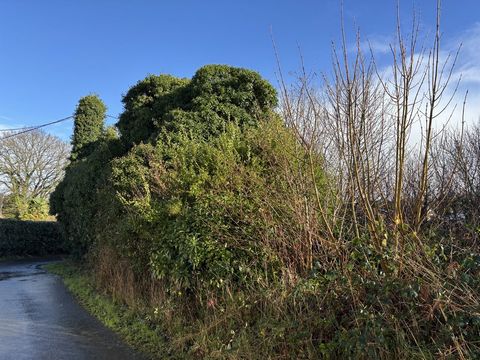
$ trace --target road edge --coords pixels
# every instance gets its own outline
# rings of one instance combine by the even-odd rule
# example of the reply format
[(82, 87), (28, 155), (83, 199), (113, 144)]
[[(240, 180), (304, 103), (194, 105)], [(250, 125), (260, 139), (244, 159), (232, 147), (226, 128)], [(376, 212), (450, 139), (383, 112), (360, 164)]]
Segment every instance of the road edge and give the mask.
[(142, 315), (141, 311), (134, 311), (121, 304), (117, 303), (109, 296), (98, 292), (91, 277), (87, 272), (78, 265), (68, 260), (43, 265), (42, 268), (60, 277), (67, 288), (77, 300), (91, 315), (95, 317), (104, 325), (116, 333), (129, 345), (134, 349), (144, 354), (147, 358), (154, 359), (169, 359), (178, 358), (171, 355), (168, 349), (167, 342), (159, 327), (149, 326), (147, 319)]

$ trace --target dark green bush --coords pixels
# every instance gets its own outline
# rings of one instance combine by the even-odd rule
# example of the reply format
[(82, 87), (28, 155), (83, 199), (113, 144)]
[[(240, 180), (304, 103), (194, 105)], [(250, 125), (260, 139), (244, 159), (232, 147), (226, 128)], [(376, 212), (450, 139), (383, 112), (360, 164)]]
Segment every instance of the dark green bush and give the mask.
[(123, 149), (115, 133), (108, 130), (95, 143), (95, 147), (91, 149), (91, 154), (85, 157), (72, 162), (67, 168), (63, 180), (51, 195), (50, 202), (52, 215), (56, 215), (68, 250), (73, 256), (80, 257), (85, 254), (94, 243), (96, 236), (94, 225), (96, 215), (102, 204), (98, 198), (99, 189), (106, 181), (109, 169), (108, 164), (110, 160), (121, 153)]
[(100, 99), (95, 95), (89, 95), (80, 99), (74, 115), (74, 132), (72, 138), (72, 146), (71, 159), (74, 160), (87, 156), (94, 148), (94, 144), (102, 136), (104, 129), (104, 122), (106, 115), (106, 107), (101, 99)]
[(0, 257), (17, 256), (27, 256), (55, 254), (65, 253), (63, 239), (60, 233), (58, 222), (48, 221), (24, 221), (9, 219), (0, 219)]
[[(116, 218), (122, 218), (123, 213), (130, 213), (134, 207), (118, 209), (111, 199), (115, 194), (108, 181), (112, 161), (116, 163), (128, 162), (137, 150), (122, 157), (124, 151), (142, 143), (150, 143), (157, 146), (161, 154), (156, 159), (162, 163), (164, 157), (175, 157), (176, 142), (182, 143), (188, 139), (193, 146), (197, 140), (204, 151), (209, 151), (208, 138), (212, 136), (218, 136), (225, 131), (228, 124), (234, 124), (240, 128), (254, 126), (262, 120), (270, 118), (277, 100), (275, 91), (272, 86), (253, 71), (221, 65), (209, 65), (198, 70), (192, 80), (178, 79), (168, 75), (150, 76), (133, 86), (124, 97), (123, 101), (125, 109), (117, 125), (120, 132), (120, 139), (95, 133), (94, 141), (89, 142), (88, 153), (70, 164), (66, 171), (65, 179), (57, 188), (51, 197), (51, 213), (56, 215), (62, 226), (66, 241), (74, 254), (80, 255), (87, 253), (102, 231), (110, 231), (106, 224), (114, 223)], [(95, 129), (103, 128), (103, 124), (98, 124), (99, 111), (80, 112), (82, 122), (76, 122), (76, 127), (83, 125), (82, 129), (75, 129), (76, 133), (85, 133), (83, 124), (95, 124)], [(136, 186), (140, 186), (136, 174), (132, 174), (131, 179), (126, 178), (116, 183), (126, 186), (133, 182)], [(132, 230), (122, 221), (118, 234), (132, 234)], [(134, 234), (140, 237), (145, 225), (133, 224)], [(119, 216), (105, 218), (104, 213), (120, 211)], [(97, 98), (93, 99), (95, 108), (104, 109)], [(85, 104), (85, 98), (80, 101), (77, 111)], [(99, 218), (105, 221), (97, 226)]]
[(123, 99), (125, 110), (121, 115), (117, 125), (120, 131), (122, 140), (129, 146), (143, 142), (155, 142), (160, 134), (166, 133), (188, 132), (193, 135), (207, 137), (211, 135), (217, 135), (225, 130), (225, 125), (230, 122), (236, 123), (243, 127), (254, 125), (260, 120), (268, 117), (277, 103), (276, 92), (272, 86), (255, 72), (245, 69), (221, 65), (208, 65), (199, 69), (191, 80), (176, 78), (168, 75), (150, 76), (139, 82), (129, 90)]
[(121, 116), (117, 125), (120, 132), (125, 143), (130, 145), (153, 140), (158, 133), (159, 129), (165, 126), (166, 116), (172, 109), (180, 107), (185, 103), (184, 97), (185, 89), (190, 80), (176, 78), (169, 75), (152, 75), (139, 82), (129, 90), (122, 100), (125, 109)]

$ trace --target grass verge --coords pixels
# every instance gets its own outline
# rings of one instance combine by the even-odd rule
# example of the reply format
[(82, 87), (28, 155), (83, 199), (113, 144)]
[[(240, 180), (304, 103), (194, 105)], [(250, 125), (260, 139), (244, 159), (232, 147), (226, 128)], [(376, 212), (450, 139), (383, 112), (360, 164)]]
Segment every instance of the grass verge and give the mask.
[(106, 326), (118, 334), (131, 346), (135, 349), (143, 353), (149, 358), (154, 359), (181, 358), (181, 357), (171, 355), (166, 345), (166, 340), (162, 333), (162, 329), (151, 323), (142, 315), (142, 311), (138, 310), (134, 311), (115, 301), (110, 297), (99, 292), (96, 287), (92, 277), (81, 266), (69, 261), (48, 264), (44, 266), (45, 270), (60, 276), (68, 289), (86, 309)]

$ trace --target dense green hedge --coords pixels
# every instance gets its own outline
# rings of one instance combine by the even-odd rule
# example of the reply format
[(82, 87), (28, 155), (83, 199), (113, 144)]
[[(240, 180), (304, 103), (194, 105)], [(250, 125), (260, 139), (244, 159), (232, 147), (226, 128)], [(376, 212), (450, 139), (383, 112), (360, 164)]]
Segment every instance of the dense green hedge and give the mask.
[(58, 223), (52, 222), (23, 221), (10, 219), (0, 219), (0, 257), (11, 256), (40, 255), (56, 254), (64, 252), (63, 243), (59, 230)]

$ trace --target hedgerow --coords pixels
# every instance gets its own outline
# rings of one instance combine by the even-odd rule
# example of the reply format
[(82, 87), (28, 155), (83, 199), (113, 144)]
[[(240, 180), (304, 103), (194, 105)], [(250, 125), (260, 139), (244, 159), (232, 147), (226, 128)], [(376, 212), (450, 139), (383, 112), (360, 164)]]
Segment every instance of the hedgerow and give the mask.
[[(123, 98), (125, 109), (117, 125), (119, 136), (111, 129), (96, 140), (90, 154), (72, 162), (51, 201), (71, 250), (90, 264), (98, 287), (143, 314), (146, 323), (155, 328), (161, 327), (171, 342), (170, 352), (210, 358), (431, 358), (453, 354), (479, 355), (478, 338), (480, 331), (478, 304), (480, 258), (473, 248), (457, 248), (451, 234), (424, 231), (420, 245), (417, 233), (404, 231), (401, 258), (389, 242), (379, 244), (370, 238), (364, 214), (359, 212), (356, 198), (336, 207), (343, 194), (333, 171), (329, 171), (323, 154), (314, 146), (306, 146), (299, 131), (310, 131), (287, 126), (276, 112), (277, 99), (274, 88), (253, 71), (210, 64), (199, 70), (191, 80), (162, 75), (150, 76), (133, 86)], [(382, 222), (374, 223), (387, 239), (392, 233)]]
[(57, 254), (61, 254), (65, 253), (65, 246), (57, 222), (51, 221), (26, 221), (10, 219), (0, 219), (0, 257), (29, 256), (37, 256)]

